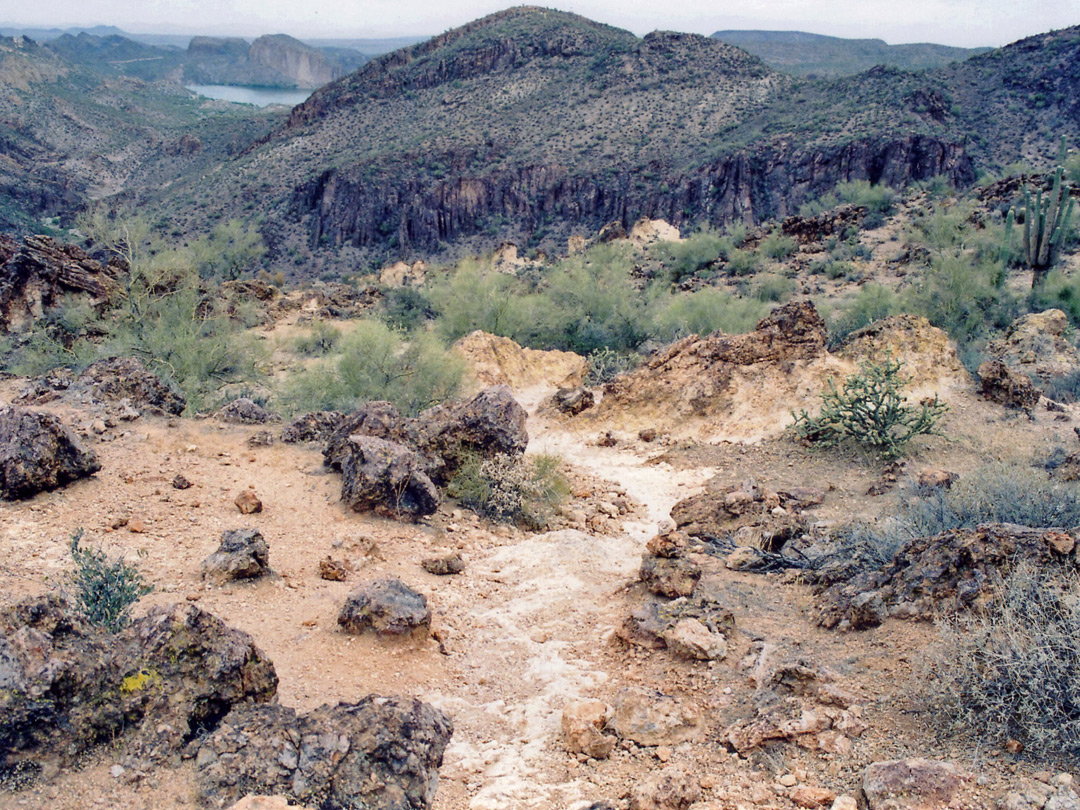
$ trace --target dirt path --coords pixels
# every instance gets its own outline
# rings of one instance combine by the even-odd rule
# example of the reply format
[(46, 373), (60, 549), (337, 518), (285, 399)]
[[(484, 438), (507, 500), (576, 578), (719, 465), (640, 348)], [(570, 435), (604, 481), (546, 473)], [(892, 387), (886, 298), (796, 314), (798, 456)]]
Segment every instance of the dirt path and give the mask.
[(585, 798), (593, 786), (586, 780), (566, 780), (558, 737), (562, 706), (571, 699), (590, 696), (610, 678), (598, 655), (624, 617), (614, 595), (635, 577), (645, 542), (654, 534), (657, 521), (666, 518), (672, 505), (704, 480), (708, 470), (674, 471), (666, 465), (645, 465), (646, 459), (631, 450), (588, 446), (583, 437), (553, 426), (535, 413), (530, 415), (530, 453), (552, 453), (620, 489), (644, 507), (644, 517), (624, 524), (622, 532), (600, 537), (571, 529), (520, 537), (520, 541), (494, 549), (470, 566), (471, 577), (497, 582), (502, 586), (485, 602), (457, 606), (468, 635), (464, 660), (457, 666), (475, 674), (479, 689), (473, 701), (464, 696), (427, 696), (455, 716), (456, 732), (447, 754), (435, 810), (468, 807), (477, 810), (568, 807)]

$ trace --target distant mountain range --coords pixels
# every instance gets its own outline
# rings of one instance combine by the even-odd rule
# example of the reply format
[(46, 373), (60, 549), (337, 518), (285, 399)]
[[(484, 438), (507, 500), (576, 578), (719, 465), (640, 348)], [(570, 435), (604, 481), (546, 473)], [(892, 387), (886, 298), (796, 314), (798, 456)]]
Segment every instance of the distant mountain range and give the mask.
[(927, 43), (890, 45), (879, 39), (848, 39), (795, 31), (728, 30), (715, 32), (712, 37), (743, 49), (758, 56), (773, 69), (794, 75), (812, 77), (835, 77), (853, 75), (880, 65), (907, 70), (920, 70), (940, 67), (991, 50), (987, 48), (968, 49)]
[(90, 196), (128, 201), (165, 222), (177, 238), (195, 235), (227, 218), (258, 218), (271, 262), (302, 275), (352, 272), (403, 256), (449, 256), (510, 240), (524, 248), (561, 249), (569, 235), (594, 233), (609, 221), (629, 225), (642, 216), (664, 218), (684, 228), (783, 217), (842, 181), (862, 179), (899, 186), (941, 175), (960, 186), (972, 183), (978, 172), (1023, 160), (1037, 167), (1053, 161), (1061, 138), (1080, 143), (1080, 27), (1049, 33), (937, 68), (914, 72), (880, 66), (856, 75), (824, 79), (798, 78), (771, 68), (760, 57), (715, 38), (661, 31), (642, 37), (568, 13), (524, 6), (504, 11), (372, 60), (320, 89), (290, 113), (243, 111), (195, 102), (172, 77), (136, 81), (135, 66), (167, 63), (164, 51), (206, 66), (216, 59), (251, 62), (254, 43), (211, 37), (178, 51), (79, 35), (57, 48), (0, 40), (0, 114), (0, 209), (35, 217), (72, 210)]

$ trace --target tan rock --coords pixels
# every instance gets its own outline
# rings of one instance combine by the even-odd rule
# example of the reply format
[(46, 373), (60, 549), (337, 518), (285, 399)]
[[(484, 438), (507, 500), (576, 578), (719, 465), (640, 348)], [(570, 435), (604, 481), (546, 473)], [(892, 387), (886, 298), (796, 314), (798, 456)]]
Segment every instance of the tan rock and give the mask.
[(677, 621), (673, 627), (663, 633), (662, 637), (670, 650), (677, 655), (694, 660), (720, 660), (727, 655), (727, 642), (723, 635), (712, 632), (701, 622), (694, 618), (682, 618)]
[(616, 697), (614, 712), (609, 724), (619, 737), (631, 740), (645, 746), (673, 745), (696, 738), (700, 732), (702, 719), (698, 712), (668, 696), (640, 688), (632, 687), (621, 690)]
[(289, 805), (287, 797), (279, 795), (273, 796), (262, 796), (249, 794), (231, 806), (228, 810), (305, 810), (305, 808), (297, 805)]
[(671, 767), (650, 775), (631, 790), (630, 810), (687, 810), (700, 796), (700, 786), (680, 769)]
[(950, 803), (963, 782), (963, 774), (951, 763), (920, 758), (873, 763), (863, 771), (862, 784), (868, 810), (939, 810)]
[(1065, 337), (1069, 324), (1067, 315), (1060, 309), (1051, 309), (1038, 313), (1030, 313), (1019, 318), (1010, 325), (1004, 338), (990, 342), (986, 348), (987, 354), (1001, 361), (1011, 368), (1028, 376), (1040, 384), (1074, 372), (1080, 367), (1080, 352)]
[(234, 503), (242, 514), (250, 514), (262, 512), (263, 504), (254, 491), (250, 489), (246, 489), (235, 498)]
[(829, 807), (836, 798), (835, 792), (825, 788), (803, 785), (793, 790), (790, 796), (793, 803), (799, 807), (812, 809)]
[(600, 700), (577, 700), (567, 704), (563, 711), (562, 720), (563, 747), (570, 753), (581, 753), (597, 759), (606, 759), (610, 754), (616, 741), (616, 737), (603, 734), (602, 731), (611, 715), (611, 708)]
[(640, 247), (644, 247), (659, 241), (666, 241), (677, 242), (682, 241), (680, 230), (664, 220), (652, 220), (644, 218), (635, 223), (628, 235), (628, 239)]
[(831, 806), (829, 810), (858, 810), (858, 804), (855, 798), (847, 795), (842, 795), (837, 797)]

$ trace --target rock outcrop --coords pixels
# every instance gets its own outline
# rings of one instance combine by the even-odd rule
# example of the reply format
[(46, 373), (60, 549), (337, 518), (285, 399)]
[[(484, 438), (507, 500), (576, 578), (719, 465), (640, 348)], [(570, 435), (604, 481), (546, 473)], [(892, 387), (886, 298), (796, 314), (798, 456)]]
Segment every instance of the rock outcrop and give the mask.
[(1030, 414), (1038, 403), (1041, 393), (1033, 384), (1031, 378), (1022, 372), (1014, 370), (1001, 361), (992, 359), (982, 363), (977, 370), (980, 382), (980, 393), (984, 398), (1009, 408)]
[(438, 489), (427, 474), (425, 460), (417, 453), (398, 443), (368, 436), (351, 435), (341, 450), (342, 501), (356, 512), (373, 511), (380, 514), (397, 518), (416, 518), (434, 513), (440, 501)]
[(0, 408), (0, 500), (14, 500), (28, 498), (40, 492), (53, 490), (95, 473), (102, 468), (94, 452), (86, 448), (70, 429), (54, 416), (9, 406)]
[(1043, 528), (1030, 528), (1006, 524), (985, 524), (973, 529), (957, 529), (907, 542), (887, 565), (877, 570), (855, 574), (852, 578), (828, 585), (818, 597), (819, 620), (823, 626), (859, 629), (878, 625), (887, 617), (930, 619), (943, 612), (955, 612), (984, 605), (993, 598), (995, 577), (1006, 575), (1016, 564), (1027, 563), (1042, 571), (1075, 570), (1080, 567), (1075, 554), (1078, 539), (1075, 532)]
[(86, 625), (72, 607), (52, 596), (21, 603), (0, 613), (0, 680), (4, 685), (4, 698), (0, 705), (0, 741), (6, 766), (41, 757), (56, 757), (66, 763), (96, 745), (126, 737), (126, 752), (155, 762), (175, 758), (186, 745), (201, 734), (215, 729), (232, 707), (245, 702), (266, 702), (274, 697), (278, 683), (273, 666), (245, 633), (232, 629), (192, 604), (155, 607), (117, 635)]
[(181, 414), (186, 406), (186, 398), (151, 372), (139, 358), (131, 356), (105, 358), (92, 364), (76, 379), (70, 390), (72, 394), (86, 393), (92, 401), (112, 403), (125, 401), (137, 408), (147, 408), (155, 412), (177, 415)]
[(14, 243), (7, 243), (7, 249), (0, 249), (0, 332), (25, 332), (48, 311), (60, 305), (69, 296), (80, 296), (94, 306), (100, 306), (121, 292), (120, 280), (127, 272), (127, 265), (118, 259), (112, 259), (104, 264), (91, 257), (79, 247), (60, 243), (48, 236), (34, 235), (26, 238), (25, 243), (14, 250)]
[(342, 470), (344, 459), (355, 446), (350, 437), (363, 436), (395, 443), (418, 453), (422, 458), (422, 469), (436, 484), (444, 484), (472, 454), (487, 458), (500, 454), (519, 456), (527, 447), (526, 414), (506, 386), (496, 386), (484, 390), (469, 400), (444, 403), (424, 411), (415, 419), (404, 418), (388, 402), (369, 402), (347, 417), (334, 431), (323, 453), (327, 465)]
[(1028, 376), (1035, 384), (1044, 385), (1057, 378), (1076, 373), (1080, 368), (1080, 351), (1064, 337), (1069, 325), (1068, 317), (1060, 309), (1051, 309), (1037, 313), (1030, 313), (1019, 318), (1010, 325), (1004, 337), (989, 343), (986, 348), (987, 353), (995, 359), (999, 360), (1015, 372)]
[(358, 702), (322, 706), (304, 715), (279, 705), (245, 707), (232, 712), (201, 746), (196, 762), (201, 799), (206, 803), (221, 807), (249, 792), (281, 795), (321, 810), (426, 810), (434, 800), (443, 754), (454, 730), (450, 719), (442, 712), (415, 699), (369, 696)]

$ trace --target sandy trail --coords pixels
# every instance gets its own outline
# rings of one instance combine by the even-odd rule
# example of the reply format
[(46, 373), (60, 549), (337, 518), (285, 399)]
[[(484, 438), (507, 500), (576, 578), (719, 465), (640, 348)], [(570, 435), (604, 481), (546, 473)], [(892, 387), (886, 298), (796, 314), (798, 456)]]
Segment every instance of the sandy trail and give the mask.
[(556, 764), (566, 762), (558, 741), (562, 706), (569, 700), (589, 696), (610, 677), (597, 659), (623, 617), (612, 596), (636, 575), (644, 545), (674, 503), (696, 489), (709, 475), (708, 469), (676, 472), (666, 465), (646, 465), (646, 459), (631, 450), (587, 446), (584, 439), (547, 422), (531, 408), (529, 453), (554, 453), (592, 475), (610, 481), (646, 507), (644, 519), (626, 523), (621, 534), (597, 536), (569, 529), (522, 537), (521, 541), (496, 548), (470, 565), (470, 576), (502, 585), (483, 602), (462, 606), (461, 624), (469, 628), (465, 668), (485, 673), (476, 677), (483, 693), (491, 693), (493, 700), (476, 702), (442, 695), (426, 696), (454, 715), (457, 730), (446, 755), (442, 778), (460, 789), (440, 789), (434, 808), (442, 810), (467, 806), (473, 810), (572, 807), (598, 797), (588, 795), (596, 787), (584, 779), (567, 780), (564, 774), (554, 773)]

